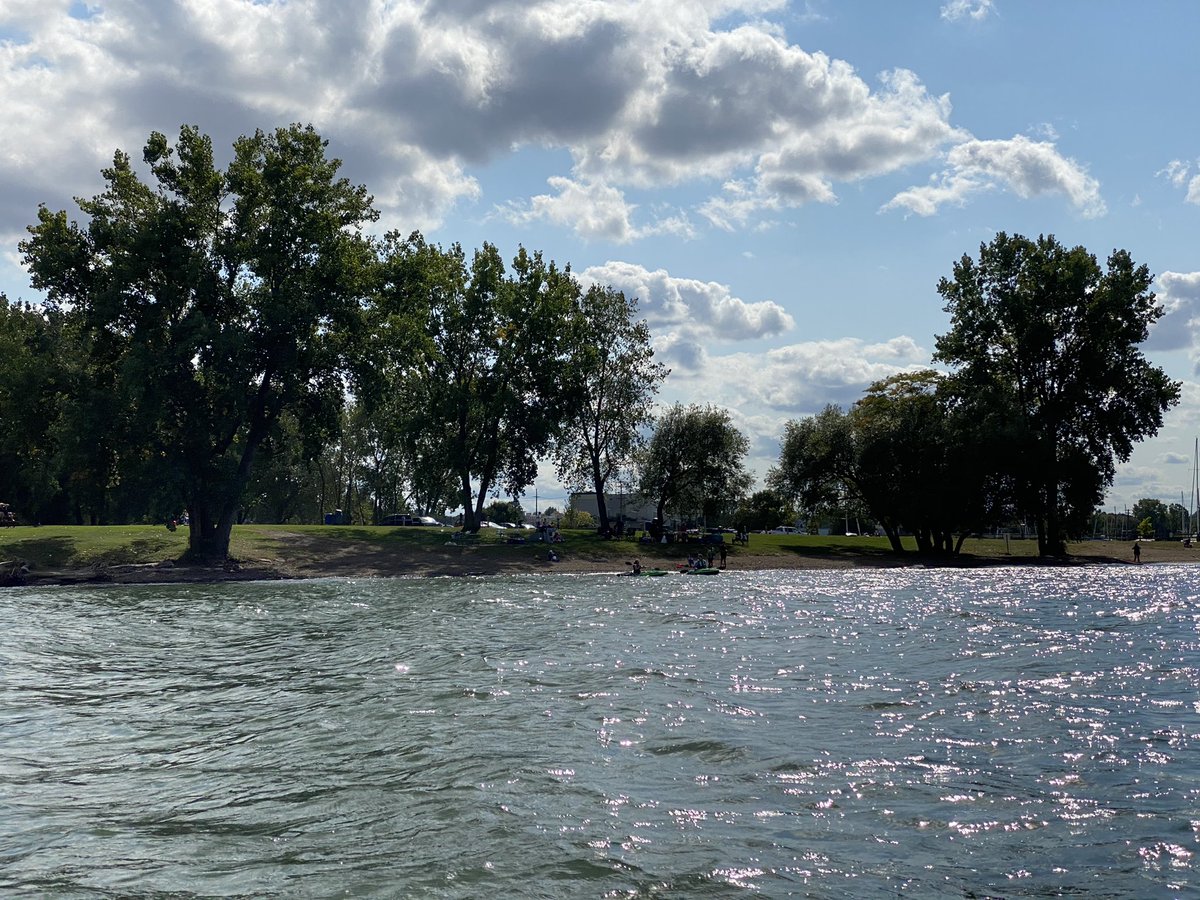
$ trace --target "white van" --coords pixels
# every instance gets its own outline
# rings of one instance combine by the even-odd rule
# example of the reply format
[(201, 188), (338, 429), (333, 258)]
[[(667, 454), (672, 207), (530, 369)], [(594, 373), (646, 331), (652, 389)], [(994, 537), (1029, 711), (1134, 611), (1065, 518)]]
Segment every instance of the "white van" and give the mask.
[(798, 534), (800, 529), (790, 526), (778, 526), (772, 529), (771, 529), (769, 533), (774, 534)]

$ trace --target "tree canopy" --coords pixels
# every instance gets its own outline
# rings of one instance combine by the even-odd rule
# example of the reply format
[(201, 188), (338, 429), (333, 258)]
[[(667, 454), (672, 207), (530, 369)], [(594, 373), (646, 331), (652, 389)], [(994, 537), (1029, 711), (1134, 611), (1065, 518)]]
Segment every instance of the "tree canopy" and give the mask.
[(753, 480), (745, 469), (745, 456), (749, 448), (749, 439), (734, 426), (728, 411), (717, 407), (675, 404), (661, 415), (640, 460), (642, 495), (657, 500), (657, 518), (664, 522), (667, 511), (684, 516), (700, 516), (711, 522), (732, 511)]
[(486, 244), (468, 261), (460, 245), (442, 250), (415, 233), (403, 240), (391, 234), (382, 253), (382, 276), (375, 321), (381, 323), (376, 379), (385, 385), (372, 395), (395, 397), (389, 412), (401, 420), (397, 427), (426, 463), (438, 458), (444, 467), (431, 470), (431, 483), (443, 484), (446, 472), (454, 477), (464, 514), (464, 530), (477, 531), (488, 495), (497, 487), (516, 498), (535, 477), (538, 456), (549, 449), (562, 424), (565, 398), (557, 382), (565, 339), (563, 325), (580, 287), (569, 272), (521, 248), (508, 271), (496, 247)]
[(566, 419), (556, 445), (557, 476), (571, 489), (591, 488), (596, 494), (600, 530), (607, 532), (610, 527), (604, 493), (610, 480), (621, 473), (631, 470), (642, 441), (642, 429), (653, 420), (652, 400), (669, 370), (653, 360), (649, 329), (645, 321), (636, 321), (636, 301), (609, 287), (593, 286), (576, 297), (569, 317), (565, 363), (557, 380), (565, 400)]
[(768, 481), (781, 495), (794, 497), (810, 515), (820, 508), (863, 506), (886, 534), (894, 551), (902, 553), (901, 531), (912, 533), (920, 553), (956, 552), (968, 531), (981, 525), (994, 509), (994, 470), (989, 466), (990, 452), (971, 426), (946, 401), (943, 378), (931, 369), (898, 375), (873, 383), (847, 413), (832, 405), (814, 417), (786, 423), (778, 466), (769, 473)]
[(293, 126), (237, 139), (228, 169), (216, 169), (210, 138), (185, 125), (173, 147), (162, 134), (152, 133), (142, 155), (154, 181), (144, 184), (126, 153), (116, 152), (112, 166), (104, 170), (105, 191), (78, 203), (87, 220), (83, 226), (43, 207), (21, 248), (34, 282), (81, 329), (83, 351), (118, 401), (117, 415), (107, 422), (126, 454), (119, 465), (127, 477), (139, 472), (187, 507), (191, 518), (190, 553), (197, 558), (223, 558), (256, 454), (286, 410), (297, 411), (313, 431), (331, 425), (343, 394), (343, 353), (360, 311), (370, 247), (360, 229), (377, 216), (365, 189), (337, 176), (340, 161), (326, 157), (326, 143), (311, 127)]
[(1113, 251), (1103, 268), (1083, 247), (1065, 248), (1052, 236), (1033, 239), (1003, 233), (981, 247), (978, 260), (965, 255), (937, 285), (951, 319), (951, 330), (937, 338), (935, 359), (954, 367), (948, 391), (974, 421), (991, 421), (1004, 444), (1007, 474), (1011, 477), (1016, 508), (1036, 523), (1041, 555), (1062, 554), (1066, 538), (1084, 534), (1092, 513), (1113, 480), (1116, 463), (1128, 460), (1134, 443), (1157, 432), (1165, 411), (1178, 401), (1180, 386), (1147, 360), (1139, 348), (1163, 310), (1149, 288), (1153, 280), (1146, 266), (1136, 265), (1126, 250)]
[[(835, 406), (785, 425), (780, 457), (765, 490), (748, 499), (747, 440), (723, 408), (676, 404), (653, 417), (655, 396), (668, 370), (655, 360), (648, 325), (637, 317), (637, 301), (606, 285), (582, 286), (570, 270), (521, 247), (508, 262), (491, 243), (472, 252), (429, 244), (420, 233), (370, 238), (365, 231), (377, 216), (365, 187), (349, 183), (313, 128), (296, 125), (237, 139), (228, 166), (217, 168), (210, 138), (185, 125), (173, 143), (155, 131), (145, 144), (140, 165), (118, 150), (97, 196), (78, 200), (80, 220), (42, 207), (20, 249), (43, 304), (0, 304), (0, 491), (33, 521), (164, 521), (186, 508), (191, 518), (190, 555), (223, 559), (234, 522), (247, 515), (315, 520), (336, 506), (347, 520), (377, 522), (393, 511), (438, 513), (461, 506), (464, 530), (476, 530), (492, 496), (519, 497), (548, 457), (567, 487), (596, 491), (601, 529), (610, 527), (603, 494), (612, 481), (632, 482), (666, 514), (718, 523), (730, 515), (766, 527), (819, 511), (868, 512), (899, 550), (901, 531), (910, 532), (923, 552), (956, 551), (968, 532), (1016, 518), (1035, 524), (1042, 554), (1060, 553), (1067, 538), (1080, 535), (1133, 444), (1155, 433), (1181, 391), (1139, 349), (1163, 310), (1150, 291), (1150, 272), (1119, 249), (1102, 265), (1083, 248), (1000, 234), (937, 284), (952, 323), (933, 357), (950, 370), (905, 372), (872, 384), (848, 411)], [(1188, 511), (1146, 500), (1137, 519), (1161, 533)]]

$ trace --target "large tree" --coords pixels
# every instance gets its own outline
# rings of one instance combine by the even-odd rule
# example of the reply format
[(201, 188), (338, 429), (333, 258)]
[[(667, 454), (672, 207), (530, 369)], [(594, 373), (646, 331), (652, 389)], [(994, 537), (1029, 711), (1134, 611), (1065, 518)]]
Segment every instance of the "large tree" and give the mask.
[(779, 492), (796, 497), (807, 509), (860, 502), (884, 530), (894, 551), (902, 553), (901, 531), (912, 533), (920, 553), (958, 552), (966, 535), (1004, 514), (1004, 483), (996, 467), (996, 436), (987, 430), (988, 422), (979, 422), (966, 415), (943, 390), (945, 379), (932, 369), (895, 375), (872, 384), (847, 413), (832, 405), (815, 417), (786, 423), (779, 464), (767, 478)]
[(750, 531), (763, 531), (781, 525), (792, 525), (797, 517), (795, 509), (784, 493), (768, 488), (757, 492), (741, 500), (734, 514), (734, 523)]
[(1116, 462), (1127, 460), (1136, 442), (1157, 432), (1165, 411), (1178, 401), (1180, 385), (1149, 363), (1140, 350), (1150, 327), (1164, 312), (1149, 289), (1153, 277), (1124, 250), (1113, 251), (1104, 267), (1084, 247), (1065, 248), (1052, 236), (1032, 239), (1001, 233), (980, 248), (978, 261), (965, 255), (937, 285), (951, 317), (951, 330), (937, 338), (935, 359), (955, 366), (950, 390), (964, 407), (1003, 423), (1007, 455), (1019, 510), (1036, 522), (1041, 556), (1065, 553), (1065, 539), (1083, 534), (1105, 489), (1112, 483)]
[(62, 491), (60, 462), (56, 434), (71, 379), (72, 353), (63, 336), (63, 317), (55, 308), (44, 309), (25, 304), (12, 304), (0, 293), (0, 500), (14, 505), (22, 519), (28, 521), (46, 521), (52, 504)]
[(566, 325), (579, 286), (568, 269), (562, 269), (521, 248), (507, 270), (496, 247), (486, 244), (468, 261), (460, 245), (443, 250), (414, 233), (404, 241), (391, 234), (384, 245), (382, 282), (374, 315), (378, 336), (373, 339), (375, 371), (363, 378), (373, 405), (392, 392), (405, 398), (393, 411), (406, 417), (399, 429), (427, 458), (432, 453), (456, 478), (465, 531), (477, 531), (487, 499), (498, 488), (515, 499), (536, 475), (537, 457), (549, 449), (562, 424), (566, 398), (559, 385)]
[(1167, 504), (1156, 498), (1142, 498), (1131, 508), (1131, 515), (1134, 521), (1140, 523), (1149, 519), (1150, 527), (1150, 536), (1161, 538), (1169, 537), (1173, 528), (1179, 526), (1179, 518)]
[(647, 322), (636, 320), (637, 301), (612, 288), (595, 285), (578, 295), (571, 311), (567, 333), (566, 358), (557, 381), (565, 399), (566, 422), (556, 446), (557, 472), (564, 484), (575, 490), (590, 488), (596, 495), (600, 531), (607, 533), (610, 527), (605, 497), (606, 487), (614, 477), (631, 468), (642, 441), (642, 430), (653, 420), (652, 401), (668, 370), (654, 361)]
[(751, 485), (752, 479), (744, 466), (750, 440), (732, 423), (729, 411), (717, 407), (674, 404), (657, 419), (654, 432), (640, 457), (640, 490), (643, 495), (657, 500), (657, 518), (664, 522), (667, 511), (682, 516), (701, 516), (710, 521), (733, 510)]
[[(87, 221), (81, 225), (43, 207), (21, 248), (35, 285), (66, 309), (85, 335), (85, 353), (109, 378), (123, 414), (115, 425), (128, 452), (123, 463), (177, 496), (190, 512), (189, 554), (196, 559), (224, 559), (256, 454), (284, 411), (293, 411), (310, 428), (333, 428), (342, 398), (346, 341), (359, 315), (372, 251), (360, 228), (376, 217), (366, 190), (338, 176), (340, 161), (326, 157), (326, 143), (311, 127), (293, 126), (238, 139), (227, 170), (216, 168), (210, 138), (185, 125), (173, 147), (162, 133), (151, 134), (142, 155), (153, 181), (143, 182), (127, 153), (117, 152), (112, 166), (103, 171), (105, 190), (78, 203)], [(90, 423), (97, 432), (106, 430), (106, 422)]]

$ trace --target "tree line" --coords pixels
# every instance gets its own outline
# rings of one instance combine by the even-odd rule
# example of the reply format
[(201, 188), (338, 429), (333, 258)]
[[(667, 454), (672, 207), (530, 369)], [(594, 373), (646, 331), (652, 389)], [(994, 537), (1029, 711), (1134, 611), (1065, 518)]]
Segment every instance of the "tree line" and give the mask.
[(841, 497), (863, 504), (899, 551), (901, 530), (912, 533), (921, 552), (958, 552), (965, 537), (1001, 523), (1025, 522), (1036, 531), (1040, 556), (1062, 555), (1067, 540), (1090, 534), (1094, 513), (1114, 479), (1116, 463), (1127, 461), (1136, 442), (1157, 432), (1166, 410), (1178, 402), (1180, 385), (1147, 360), (1139, 348), (1163, 310), (1150, 290), (1153, 276), (1124, 250), (1113, 251), (1104, 266), (1082, 247), (1066, 248), (1050, 235), (1035, 239), (1000, 233), (973, 258), (966, 254), (937, 285), (952, 327), (936, 339), (934, 361), (948, 365), (949, 373), (926, 370), (899, 374), (872, 385), (848, 411), (834, 406), (785, 426), (780, 463), (768, 476), (772, 487), (806, 507)]
[[(571, 271), (522, 248), (508, 263), (490, 243), (473, 252), (430, 244), (418, 233), (371, 238), (367, 229), (378, 216), (366, 187), (348, 182), (315, 129), (297, 125), (238, 139), (226, 169), (216, 167), (211, 139), (186, 125), (174, 143), (154, 132), (142, 151), (146, 180), (122, 151), (103, 172), (104, 191), (78, 202), (83, 222), (43, 207), (19, 250), (45, 303), (0, 306), (0, 493), (34, 522), (164, 521), (186, 509), (190, 524), (189, 551), (196, 558), (225, 557), (232, 527), (241, 517), (319, 521), (322, 509), (370, 507), (371, 520), (401, 509), (422, 513), (462, 507), (464, 530), (477, 530), (489, 496), (520, 496), (543, 458), (552, 457), (565, 484), (598, 492), (605, 529), (604, 489), (629, 473), (653, 418), (653, 399), (668, 370), (653, 359), (649, 329), (637, 316), (637, 301), (608, 286), (582, 285)], [(656, 443), (657, 484), (672, 507), (699, 494), (688, 479), (706, 479), (701, 493), (723, 496), (700, 449), (729, 450), (714, 443), (714, 425), (731, 429), (726, 412), (678, 407), (664, 415), (667, 424), (700, 420), (699, 428)], [(745, 440), (721, 470), (742, 473)]]
[(490, 496), (519, 497), (542, 459), (552, 458), (565, 485), (597, 492), (601, 529), (609, 528), (603, 493), (617, 481), (656, 501), (659, 515), (752, 519), (851, 504), (883, 529), (898, 550), (905, 530), (924, 552), (956, 551), (965, 535), (997, 521), (1032, 518), (1043, 554), (1055, 553), (1083, 527), (1135, 442), (1155, 432), (1180, 391), (1138, 348), (1162, 311), (1149, 289), (1150, 273), (1117, 250), (1103, 269), (1085, 249), (1000, 234), (938, 285), (952, 322), (934, 357), (951, 370), (907, 372), (874, 384), (856, 404), (786, 423), (779, 460), (764, 491), (748, 496), (747, 442), (725, 409), (678, 404), (654, 418), (654, 398), (668, 370), (653, 359), (649, 330), (632, 299), (608, 286), (582, 285), (570, 270), (523, 248), (508, 263), (490, 243), (473, 252), (430, 244), (418, 233), (369, 236), (377, 215), (365, 186), (349, 183), (314, 128), (296, 125), (238, 139), (227, 167), (217, 168), (210, 138), (185, 125), (174, 143), (154, 132), (143, 149), (144, 180), (128, 155), (117, 151), (100, 194), (77, 201), (84, 221), (42, 207), (20, 250), (44, 304), (0, 303), (0, 495), (36, 522), (162, 521), (185, 508), (190, 518), (189, 554), (222, 559), (238, 519), (314, 521), (336, 505), (376, 522), (386, 512), (462, 509), (464, 530), (477, 530)]

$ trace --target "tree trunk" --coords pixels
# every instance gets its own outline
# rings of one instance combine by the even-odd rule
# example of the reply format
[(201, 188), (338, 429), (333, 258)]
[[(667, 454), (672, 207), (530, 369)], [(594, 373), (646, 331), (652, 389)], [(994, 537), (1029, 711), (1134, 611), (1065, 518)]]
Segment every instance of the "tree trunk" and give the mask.
[(189, 561), (199, 563), (217, 563), (227, 560), (236, 504), (229, 504), (226, 510), (216, 510), (217, 504), (209, 498), (196, 497), (188, 504), (189, 520), (189, 547), (186, 555)]
[(1038, 536), (1039, 556), (1044, 557), (1065, 555), (1065, 543), (1062, 539), (1058, 503), (1057, 479), (1051, 479), (1045, 484), (1041, 493), (1041, 500), (1043, 507), (1038, 523), (1039, 532)]
[(917, 546), (918, 555), (926, 556), (931, 555), (933, 549), (926, 529), (919, 528), (914, 531), (914, 536)]
[(597, 490), (596, 494), (597, 502), (599, 528), (601, 534), (608, 534), (610, 531), (608, 522), (609, 522), (605, 498), (602, 490)]
[(462, 532), (467, 533), (478, 533), (480, 525), (476, 515), (470, 483), (469, 472), (459, 472), (463, 512)]
[(882, 526), (889, 540), (889, 543), (893, 552), (900, 554), (905, 552), (900, 537), (898, 528), (893, 524), (885, 519), (881, 521)]
[(593, 484), (596, 495), (599, 527), (601, 535), (610, 533), (608, 511), (604, 491), (606, 484), (606, 479), (602, 473), (598, 454), (593, 453), (591, 460)]

